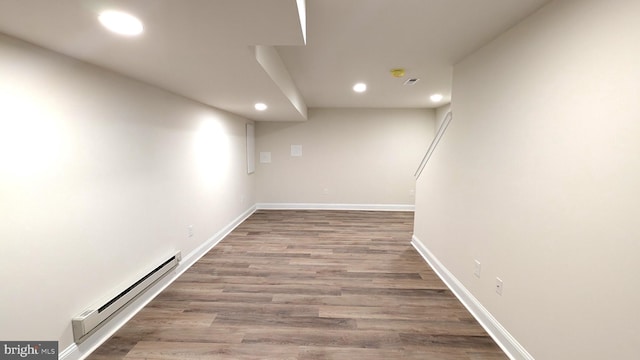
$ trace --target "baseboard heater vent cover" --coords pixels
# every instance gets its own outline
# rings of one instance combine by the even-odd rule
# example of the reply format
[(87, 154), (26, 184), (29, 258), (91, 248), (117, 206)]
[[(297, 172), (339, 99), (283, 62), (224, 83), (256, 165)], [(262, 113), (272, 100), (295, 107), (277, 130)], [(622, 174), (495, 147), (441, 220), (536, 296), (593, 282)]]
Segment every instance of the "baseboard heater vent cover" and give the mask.
[(72, 319), (72, 325), (75, 343), (81, 343), (102, 324), (113, 315), (117, 313), (121, 308), (141, 294), (150, 286), (166, 274), (177, 266), (181, 259), (181, 253), (179, 252), (168, 259), (130, 286), (109, 300), (97, 306), (92, 307)]

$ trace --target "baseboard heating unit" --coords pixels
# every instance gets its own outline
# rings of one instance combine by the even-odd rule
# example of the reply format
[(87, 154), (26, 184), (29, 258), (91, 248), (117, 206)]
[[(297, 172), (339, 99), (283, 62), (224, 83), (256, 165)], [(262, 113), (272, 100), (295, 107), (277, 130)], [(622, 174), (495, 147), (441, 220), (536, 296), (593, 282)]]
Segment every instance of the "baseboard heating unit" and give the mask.
[(72, 325), (74, 337), (76, 343), (81, 343), (106, 320), (118, 312), (121, 308), (134, 299), (167, 273), (176, 267), (181, 259), (181, 253), (179, 252), (163, 262), (158, 266), (133, 284), (112, 298), (98, 305), (92, 307), (72, 319)]

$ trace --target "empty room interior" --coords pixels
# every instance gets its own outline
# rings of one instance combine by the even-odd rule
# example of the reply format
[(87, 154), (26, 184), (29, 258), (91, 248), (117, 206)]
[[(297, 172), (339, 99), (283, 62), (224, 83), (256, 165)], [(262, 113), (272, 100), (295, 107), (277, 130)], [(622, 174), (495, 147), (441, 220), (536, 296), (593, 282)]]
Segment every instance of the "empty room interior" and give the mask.
[(640, 246), (640, 54), (640, 0), (189, 0), (0, 0), (0, 279), (0, 342), (56, 342), (58, 359), (320, 359), (585, 360), (638, 358)]

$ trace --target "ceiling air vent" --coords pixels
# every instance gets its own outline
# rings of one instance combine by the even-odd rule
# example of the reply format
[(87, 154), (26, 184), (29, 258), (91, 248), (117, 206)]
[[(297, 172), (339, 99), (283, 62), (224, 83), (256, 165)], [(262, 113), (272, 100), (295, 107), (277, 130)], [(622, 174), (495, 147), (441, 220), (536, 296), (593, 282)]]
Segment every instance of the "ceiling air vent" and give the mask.
[(419, 79), (417, 78), (410, 78), (404, 82), (404, 85), (413, 85), (419, 81)]

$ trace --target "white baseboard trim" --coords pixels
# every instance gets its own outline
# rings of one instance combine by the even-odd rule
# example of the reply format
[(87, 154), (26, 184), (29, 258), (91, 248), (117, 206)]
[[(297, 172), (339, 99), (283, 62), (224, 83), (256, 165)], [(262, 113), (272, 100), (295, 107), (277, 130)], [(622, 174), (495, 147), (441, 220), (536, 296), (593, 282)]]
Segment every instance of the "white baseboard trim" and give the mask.
[(437, 259), (417, 237), (413, 235), (411, 243), (416, 250), (426, 261), (435, 272), (493, 339), (511, 360), (536, 360), (526, 350), (491, 314), (442, 263)]
[(203, 244), (182, 258), (178, 266), (159, 280), (137, 298), (127, 305), (119, 312), (114, 317), (110, 319), (83, 342), (80, 344), (73, 343), (59, 353), (59, 360), (83, 360), (88, 356), (126, 323), (175, 280), (215, 246), (240, 224), (256, 211), (256, 206), (254, 205), (215, 234)]
[(415, 207), (414, 205), (397, 204), (340, 204), (318, 203), (258, 203), (256, 205), (258, 210), (344, 210), (367, 211), (408, 211), (413, 212)]
[(180, 274), (184, 272), (221, 241), (232, 231), (256, 211), (257, 209), (255, 205), (253, 205), (229, 224), (216, 233), (208, 240), (185, 257), (183, 257), (182, 263), (189, 265), (181, 271)]

